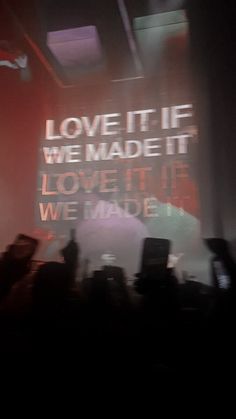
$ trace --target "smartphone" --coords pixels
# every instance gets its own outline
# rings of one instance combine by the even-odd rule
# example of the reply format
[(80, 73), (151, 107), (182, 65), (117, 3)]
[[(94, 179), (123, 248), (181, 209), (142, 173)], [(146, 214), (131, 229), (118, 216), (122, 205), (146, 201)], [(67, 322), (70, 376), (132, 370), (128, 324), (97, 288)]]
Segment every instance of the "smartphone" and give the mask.
[(154, 274), (158, 276), (158, 274), (163, 274), (167, 269), (168, 265), (168, 261), (170, 250), (170, 246), (171, 242), (167, 239), (157, 238), (146, 238), (144, 241), (141, 261), (141, 265), (140, 270), (141, 274)]
[(213, 270), (215, 278), (216, 284), (216, 286), (220, 289), (224, 290), (228, 290), (230, 288), (231, 284), (230, 276), (228, 274), (223, 264), (220, 260), (216, 260), (214, 261), (213, 262)]

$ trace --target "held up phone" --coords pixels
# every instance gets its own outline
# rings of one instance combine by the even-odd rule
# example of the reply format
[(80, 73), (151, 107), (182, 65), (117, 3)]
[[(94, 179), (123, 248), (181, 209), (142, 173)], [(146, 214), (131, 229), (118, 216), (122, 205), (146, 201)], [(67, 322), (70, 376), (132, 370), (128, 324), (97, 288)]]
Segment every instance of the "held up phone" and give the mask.
[(153, 275), (157, 276), (166, 272), (168, 264), (168, 260), (170, 249), (170, 240), (158, 238), (146, 238), (144, 241), (140, 271), (141, 275), (149, 275), (153, 276)]
[(225, 291), (231, 288), (232, 282), (231, 284), (232, 277), (229, 270), (227, 268), (228, 263), (225, 262), (229, 260), (229, 249), (228, 244), (226, 240), (221, 238), (208, 238), (204, 240), (206, 244), (209, 249), (214, 255), (211, 261), (212, 277), (212, 281), (213, 285), (219, 290)]
[(218, 288), (222, 290), (227, 290), (229, 289), (231, 285), (231, 281), (230, 277), (223, 264), (223, 262), (218, 259), (219, 260), (214, 260), (212, 263), (214, 277), (216, 286)]

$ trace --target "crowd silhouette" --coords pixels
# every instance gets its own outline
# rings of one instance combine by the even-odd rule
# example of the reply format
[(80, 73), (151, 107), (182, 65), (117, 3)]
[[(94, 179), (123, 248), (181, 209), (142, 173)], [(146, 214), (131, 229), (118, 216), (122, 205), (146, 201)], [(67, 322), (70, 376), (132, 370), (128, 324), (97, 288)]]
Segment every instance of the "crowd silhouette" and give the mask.
[[(152, 264), (141, 267), (132, 286), (128, 286), (124, 270), (120, 267), (109, 265), (102, 266), (100, 270), (89, 273), (89, 260), (80, 261), (80, 248), (72, 232), (70, 240), (61, 251), (62, 261), (41, 263), (35, 267), (32, 259), (38, 244), (36, 240), (20, 234), (14, 243), (8, 247), (2, 255), (0, 265), (0, 322), (1, 354), (18, 354), (49, 359), (62, 359), (71, 361), (80, 358), (80, 368), (123, 371), (128, 369), (153, 374), (157, 377), (168, 379), (179, 374), (197, 375), (207, 371), (211, 374), (231, 368), (234, 358), (235, 264), (225, 241), (221, 239), (211, 239), (206, 242), (215, 255), (210, 262), (212, 270), (212, 285), (207, 286), (201, 283), (187, 279), (180, 284), (177, 279), (173, 268), (168, 268), (163, 258), (160, 267)], [(77, 281), (78, 271), (81, 279)]]

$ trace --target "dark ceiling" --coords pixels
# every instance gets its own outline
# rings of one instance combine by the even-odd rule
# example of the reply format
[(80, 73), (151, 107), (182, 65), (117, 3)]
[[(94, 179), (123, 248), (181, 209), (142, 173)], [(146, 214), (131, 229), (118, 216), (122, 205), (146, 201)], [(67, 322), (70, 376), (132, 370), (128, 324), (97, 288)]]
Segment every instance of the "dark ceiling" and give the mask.
[[(183, 0), (102, 0), (98, 1), (92, 0), (11, 0), (2, 0), (0, 2), (2, 13), (1, 11), (0, 39), (9, 39), (20, 44), (25, 44), (26, 36), (29, 49), (31, 50), (33, 45), (34, 52), (39, 49), (42, 54), (41, 61), (45, 63), (47, 61), (55, 73), (55, 79), (57, 76), (66, 84), (71, 84), (70, 80), (66, 79), (63, 69), (47, 47), (47, 35), (49, 31), (58, 31), (70, 28), (83, 27), (91, 25), (97, 28), (103, 51), (104, 57), (106, 64), (106, 70), (112, 79), (123, 77), (122, 68), (124, 62), (125, 64), (127, 77), (134, 77), (140, 75), (130, 46), (130, 41), (127, 36), (127, 29), (125, 21), (127, 16), (132, 32), (133, 18), (148, 15), (159, 12), (164, 12), (177, 9), (183, 5)], [(121, 7), (124, 12), (122, 17)]]

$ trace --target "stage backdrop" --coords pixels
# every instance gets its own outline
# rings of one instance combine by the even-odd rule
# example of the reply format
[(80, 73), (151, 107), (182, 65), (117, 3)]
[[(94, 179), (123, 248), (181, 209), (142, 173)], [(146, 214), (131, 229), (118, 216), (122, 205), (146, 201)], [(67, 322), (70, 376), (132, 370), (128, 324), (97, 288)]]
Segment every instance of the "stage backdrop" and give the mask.
[[(167, 238), (172, 241), (171, 263), (176, 263), (178, 272), (187, 271), (202, 281), (208, 281), (208, 269), (207, 252), (201, 240), (198, 183), (195, 164), (198, 151), (198, 132), (195, 119), (195, 108), (191, 78), (189, 51), (188, 24), (184, 10), (173, 11), (136, 17), (132, 21), (135, 45), (136, 73), (125, 60), (117, 62), (121, 76), (115, 79), (106, 69), (106, 60), (103, 56), (102, 45), (98, 31), (90, 27), (86, 28), (87, 47), (81, 44), (81, 27), (72, 33), (67, 31), (52, 31), (48, 37), (48, 44), (55, 57), (64, 69), (66, 87), (56, 89), (48, 94), (41, 134), (36, 209), (36, 233), (44, 239), (40, 256), (47, 260), (58, 258), (59, 250), (68, 238), (70, 229), (75, 228), (83, 257), (90, 260), (92, 269), (99, 268), (104, 261), (103, 256), (108, 253), (113, 255), (117, 265), (124, 267), (130, 279), (139, 268), (142, 245), (144, 237), (156, 237)], [(79, 48), (87, 64), (76, 80), (72, 50), (75, 46), (74, 38), (79, 39)], [(95, 65), (96, 70), (88, 84), (86, 75)], [(61, 49), (57, 47), (57, 39), (64, 42)], [(67, 59), (69, 49), (73, 58)]]

